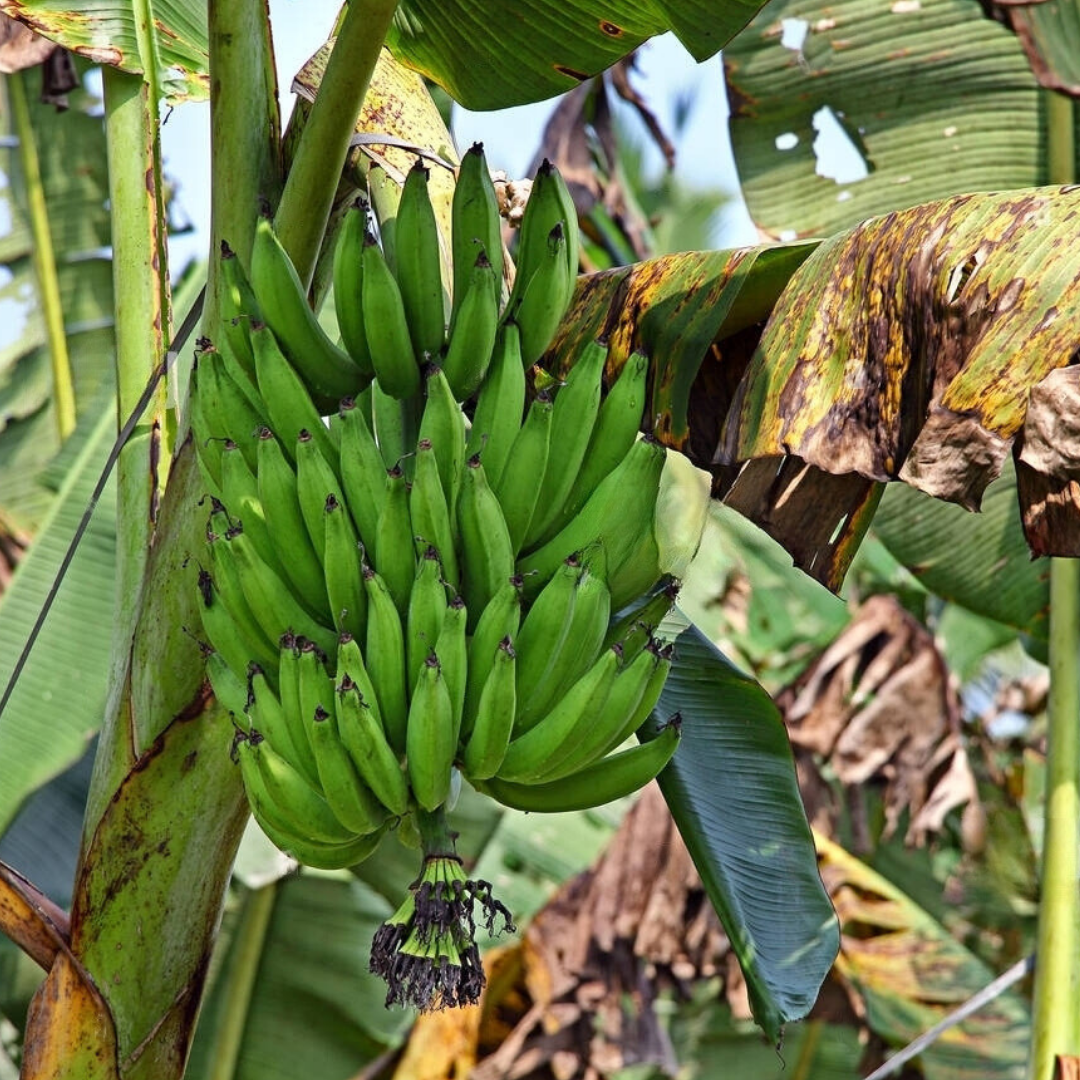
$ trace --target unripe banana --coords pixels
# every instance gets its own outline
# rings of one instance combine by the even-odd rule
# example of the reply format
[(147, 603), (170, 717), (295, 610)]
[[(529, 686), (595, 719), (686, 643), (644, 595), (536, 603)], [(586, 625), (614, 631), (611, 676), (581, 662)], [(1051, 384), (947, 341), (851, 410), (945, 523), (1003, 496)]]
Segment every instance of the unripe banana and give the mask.
[(243, 527), (257, 553), (281, 576), (285, 576), (285, 571), (270, 533), (259, 494), (255, 473), (250, 469), (236, 445), (227, 440), (222, 453), (222, 474), (221, 489), (224, 505)]
[(320, 707), (316, 711), (310, 723), (310, 737), (319, 771), (320, 786), (331, 809), (339, 821), (358, 835), (367, 835), (375, 832), (391, 815), (362, 780), (342, 742), (335, 714)]
[(444, 298), (439, 230), (428, 188), (428, 170), (419, 158), (405, 178), (396, 219), (396, 277), (400, 290), (416, 357), (422, 363), (437, 356), (442, 347), (445, 333)]
[(427, 657), (419, 675), (409, 708), (407, 730), (407, 766), (411, 788), (418, 804), (427, 811), (433, 811), (445, 802), (450, 791), (451, 774), (456, 746), (454, 735), (453, 707), (437, 656), (433, 650)]
[(252, 404), (231, 378), (224, 371), (220, 355), (211, 345), (200, 353), (196, 362), (197, 393), (205, 432), (198, 432), (200, 438), (223, 440), (229, 439), (240, 446), (250, 464), (254, 462), (254, 434), (265, 421), (265, 417)]
[[(326, 666), (327, 655), (309, 640), (301, 639), (298, 658), (300, 717), (303, 734), (314, 758), (314, 744), (312, 738), (311, 721), (317, 709), (321, 708), (329, 712), (334, 708), (334, 687)], [(315, 757), (316, 769), (319, 765)]]
[(501, 778), (515, 782), (535, 782), (558, 765), (602, 708), (611, 690), (619, 665), (618, 652), (613, 649), (607, 651), (571, 688), (541, 720), (511, 741), (498, 773)]
[(525, 406), (525, 374), (521, 356), (519, 329), (512, 323), (505, 323), (500, 327), (488, 372), (480, 388), (466, 448), (466, 458), (481, 452), (489, 481), (493, 486), (498, 483), (521, 424)]
[(366, 668), (378, 700), (381, 718), (388, 740), (397, 754), (404, 754), (406, 742), (406, 725), (408, 714), (408, 697), (406, 679), (406, 654), (401, 619), (396, 605), (382, 577), (368, 566), (364, 566), (365, 589), (368, 595), (368, 616), (364, 654)]
[(602, 404), (582, 463), (561, 511), (560, 527), (575, 515), (602, 480), (622, 461), (633, 445), (643, 419), (649, 362), (643, 353), (636, 351), (630, 355)]
[(367, 670), (359, 643), (351, 634), (343, 633), (340, 637), (337, 657), (336, 684), (339, 691), (342, 683), (347, 683), (356, 689), (365, 705), (369, 708), (371, 716), (379, 731), (385, 733), (380, 707), (375, 689)]
[(233, 533), (231, 529), (223, 536), (208, 534), (208, 547), (211, 571), (216, 592), (235, 623), (244, 641), (247, 651), (247, 662), (254, 660), (276, 674), (276, 650), (271, 643), (271, 637), (251, 607), (244, 591), (240, 570), (232, 556), (231, 537)]
[(220, 495), (222, 440), (214, 436), (204, 406), (205, 399), (200, 392), (198, 367), (196, 363), (190, 375), (188, 405), (190, 427), (201, 473), (204, 483), (211, 494)]
[(335, 246), (333, 268), (333, 295), (338, 326), (345, 349), (360, 371), (370, 379), (375, 375), (362, 310), (362, 249), (367, 227), (367, 209), (358, 199), (346, 213)]
[[(646, 437), (637, 441), (621, 464), (602, 481), (576, 517), (540, 548), (518, 562), (518, 570), (525, 578), (526, 597), (535, 596), (569, 554), (585, 549), (598, 540), (603, 543), (607, 557), (607, 578), (612, 597), (612, 609), (617, 611), (650, 586), (651, 582), (631, 592), (621, 576), (625, 569), (632, 569), (636, 579), (640, 580), (639, 555), (647, 556), (649, 543), (655, 549), (653, 534), (656, 501), (665, 455), (664, 447), (655, 440)], [(659, 567), (654, 567), (652, 582), (660, 577)]]
[(288, 255), (278, 240), (269, 221), (264, 218), (257, 224), (251, 259), (251, 283), (262, 316), (271, 328), (322, 412), (330, 412), (342, 397), (358, 393), (370, 381), (347, 353), (336, 346), (322, 329), (314, 312), (308, 303), (306, 291)]
[(260, 733), (272, 749), (291, 766), (303, 775), (305, 771), (300, 763), (307, 759), (306, 747), (298, 748), (294, 745), (292, 731), (281, 704), (267, 680), (265, 672), (259, 665), (254, 663), (249, 667), (248, 694), (246, 709), (250, 728)]
[(365, 237), (362, 253), (362, 313), (365, 326), (372, 328), (368, 338), (372, 362), (381, 391), (397, 399), (409, 398), (420, 390), (420, 369), (413, 352), (408, 322), (400, 289), (374, 236), (369, 232)]
[(297, 470), (297, 486), (300, 508), (310, 541), (321, 561), (325, 567), (325, 519), (326, 500), (331, 494), (340, 505), (344, 500), (339, 479), (335, 469), (322, 453), (317, 440), (306, 428), (299, 432), (294, 452)]
[(446, 590), (442, 580), (441, 568), (437, 550), (432, 546), (428, 546), (419, 562), (408, 600), (406, 630), (407, 668), (407, 684), (410, 689), (414, 687), (418, 676), (427, 656), (435, 646), (441, 630), (447, 607)]
[(516, 639), (518, 705), (516, 719), (516, 735), (525, 732), (546, 713), (555, 698), (555, 688), (563, 680), (558, 676), (570, 663), (569, 656), (577, 646), (569, 639), (582, 569), (577, 555), (571, 555), (562, 564), (528, 610)]
[(279, 696), (285, 721), (289, 728), (291, 742), (297, 757), (292, 763), (310, 784), (317, 788), (319, 783), (318, 770), (305, 723), (300, 693), (301, 660), (303, 641), (297, 641), (295, 635), (288, 633), (281, 636), (279, 656)]
[(203, 632), (213, 650), (237, 679), (246, 682), (247, 667), (251, 659), (250, 650), (246, 638), (229, 612), (209, 572), (200, 569), (198, 579), (202, 602), (200, 613)]
[(476, 142), (462, 157), (453, 196), (451, 213), (452, 225), (453, 303), (451, 329), (456, 321), (457, 313), (468, 287), (470, 272), (479, 249), (483, 249), (491, 262), (499, 292), (503, 276), (503, 249), (498, 199), (488, 168), (482, 143)]
[(647, 681), (641, 697), (621, 728), (607, 743), (602, 752), (606, 755), (639, 730), (656, 706), (671, 668), (674, 649), (672, 645), (661, 646), (655, 640), (651, 640), (647, 650), (643, 650), (633, 662), (637, 663), (642, 660), (642, 654), (653, 657), (654, 661)]
[(224, 337), (230, 348), (252, 381), (256, 381), (254, 357), (248, 331), (249, 320), (261, 317), (256, 299), (240, 260), (223, 239), (220, 248), (220, 307)]
[(506, 315), (519, 327), (523, 362), (529, 367), (539, 360), (552, 340), (572, 298), (574, 282), (567, 265), (567, 240), (564, 225), (559, 221), (550, 231), (546, 239), (546, 249), (543, 257), (526, 281), (517, 298), (511, 296)]
[(497, 499), (488, 485), (480, 457), (476, 455), (467, 462), (457, 509), (457, 517), (461, 540), (462, 566), (462, 592), (470, 613), (470, 621), (478, 617), (501, 586), (514, 572), (514, 554), (505, 519)]
[(521, 224), (517, 263), (520, 270), (523, 261), (527, 273), (530, 268), (530, 256), (557, 221), (562, 223), (568, 235), (567, 265), (571, 275), (576, 277), (578, 270), (578, 223), (576, 205), (558, 168), (545, 158), (534, 176), (527, 205)]
[(345, 675), (337, 688), (338, 701), (337, 705), (338, 725), (342, 742), (358, 772), (380, 801), (394, 814), (399, 816), (407, 813), (409, 802), (409, 789), (406, 777), (395, 753), (389, 744), (369, 701), (364, 697), (350, 677)]
[(327, 654), (332, 654), (336, 644), (336, 635), (321, 625), (302, 607), (282, 580), (255, 552), (242, 531), (234, 532), (229, 538), (227, 549), (236, 562), (245, 599), (267, 638), (275, 642), (287, 631), (306, 637)]
[(543, 485), (536, 480), (545, 476), (552, 434), (553, 405), (549, 394), (542, 390), (534, 400), (510, 452), (506, 465), (493, 489), (503, 510), (514, 554), (518, 553), (524, 542), (535, 514), (543, 510), (537, 505)]
[(385, 503), (386, 493), (385, 466), (380, 452), (362, 409), (350, 399), (344, 399), (340, 405), (341, 428), (340, 464), (341, 482), (348, 506), (370, 560), (378, 559), (375, 544), (378, 521)]
[(291, 457), (295, 440), (301, 430), (308, 430), (319, 444), (319, 448), (336, 471), (338, 467), (339, 452), (322, 421), (321, 416), (302, 380), (282, 352), (271, 330), (260, 323), (253, 323), (251, 333), (260, 391), (265, 399), (271, 427), (282, 441), (283, 450)]
[(380, 573), (401, 615), (405, 615), (408, 609), (409, 597), (416, 571), (413, 536), (414, 531), (410, 517), (407, 484), (403, 470), (396, 465), (386, 472), (386, 496), (382, 512), (377, 524), (376, 549)]
[(502, 639), (507, 637), (517, 640), (520, 625), (522, 602), (522, 578), (515, 576), (504, 581), (476, 622), (475, 630), (468, 647), (468, 669), (462, 727), (462, 737), (468, 737), (474, 723), (483, 686), (493, 665), (497, 649)]
[(406, 403), (384, 391), (377, 379), (372, 387), (373, 432), (384, 463), (384, 468), (391, 468), (402, 461), (412, 448), (408, 435), (406, 419)]
[(455, 398), (460, 402), (472, 397), (480, 386), (488, 369), (496, 339), (499, 321), (499, 283), (496, 279), (495, 272), (486, 252), (481, 248), (475, 259), (466, 292), (457, 310), (453, 330), (448, 341), (442, 365)]
[(624, 608), (610, 625), (603, 646), (608, 647), (616, 642), (621, 644), (624, 654), (624, 662), (629, 663), (652, 641), (653, 633), (670, 612), (678, 598), (679, 584), (675, 579), (669, 577), (662, 580), (655, 588)]
[(607, 348), (596, 341), (587, 344), (556, 396), (552, 415), (551, 447), (537, 503), (538, 509), (532, 520), (523, 545), (527, 551), (537, 547), (561, 528), (565, 521), (562, 511), (582, 464), (596, 420), (601, 399), (602, 379)]
[(206, 653), (206, 673), (215, 697), (221, 706), (233, 716), (237, 725), (246, 730), (248, 725), (245, 712), (247, 705), (247, 688), (228, 665), (224, 658), (215, 649), (209, 649)]
[(302, 605), (315, 617), (330, 621), (330, 609), (325, 595), (324, 575), (320, 559), (308, 533), (300, 506), (297, 478), (279, 443), (268, 427), (259, 432), (257, 481), (260, 501), (265, 517), (268, 534), (286, 576)]
[(253, 809), (273, 827), (323, 843), (338, 844), (348, 842), (354, 835), (338, 822), (322, 794), (312, 786), (270, 747), (269, 743), (256, 731), (252, 731), (246, 739), (238, 740), (235, 744), (249, 801)]
[(402, 193), (402, 186), (381, 167), (377, 163), (371, 165), (368, 171), (368, 193), (378, 226), (379, 236), (385, 260), (391, 271), (396, 274), (397, 267), (396, 246), (397, 215)]
[(493, 666), (481, 691), (476, 717), (464, 751), (465, 774), (471, 779), (486, 779), (494, 776), (502, 764), (511, 738), (516, 706), (515, 655), (510, 638), (506, 637), (500, 643)]
[(355, 532), (347, 511), (333, 494), (328, 494), (324, 507), (325, 555), (324, 563), (326, 588), (335, 627), (340, 632), (347, 632), (356, 637), (362, 637), (366, 626), (366, 612), (367, 600), (361, 573), (361, 557)]
[(414, 540), (425, 547), (430, 544), (436, 548), (442, 563), (444, 579), (455, 591), (460, 585), (460, 572), (455, 546), (455, 537), (447, 502), (439, 475), (434, 450), (429, 440), (420, 439), (415, 457), (414, 479), (409, 495), (409, 507)]
[(433, 448), (447, 505), (451, 511), (455, 506), (461, 484), (465, 458), (466, 436), (464, 414), (456, 402), (444, 372), (433, 364), (426, 369), (426, 398), (419, 429), (419, 440), (429, 440)]
[(530, 812), (570, 812), (592, 808), (627, 796), (638, 790), (660, 773), (674, 754), (680, 741), (678, 724), (669, 724), (658, 737), (648, 742), (605, 758), (572, 775), (545, 783), (534, 784), (510, 782), (497, 777), (477, 783), (478, 788), (509, 808)]
[(451, 700), (454, 724), (454, 741), (456, 746), (461, 731), (468, 672), (468, 649), (466, 629), (467, 621), (467, 609), (461, 596), (455, 596), (447, 606), (434, 648), (440, 660), (443, 675)]

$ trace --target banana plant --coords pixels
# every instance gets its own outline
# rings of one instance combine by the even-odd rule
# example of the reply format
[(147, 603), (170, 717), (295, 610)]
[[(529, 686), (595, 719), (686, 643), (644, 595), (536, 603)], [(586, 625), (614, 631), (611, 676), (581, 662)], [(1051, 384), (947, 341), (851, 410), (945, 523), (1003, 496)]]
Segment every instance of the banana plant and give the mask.
[[(48, 982), (29, 1014), (26, 1075), (169, 1076), (182, 1072), (225, 885), (244, 817), (238, 779), (227, 762), (228, 720), (202, 684), (200, 656), (186, 629), (198, 624), (193, 591), (181, 583), (184, 553), (196, 549), (192, 508), (199, 488), (191, 446), (158, 395), (119, 458), (119, 595), (108, 706), (92, 786), (70, 925), (58, 914), (34, 916), (44, 908), (29, 884), (6, 877), (7, 894), (23, 905), (24, 918), (6, 928), (49, 967)], [(656, 32), (672, 28), (699, 57), (714, 54), (753, 15), (752, 4), (704, 14), (690, 3), (601, 5), (583, 0), (571, 10), (580, 32), (566, 37), (564, 9), (538, 3), (532, 22), (505, 29), (470, 19), (475, 4), (353, 2), (344, 13), (314, 101), (285, 139), (288, 173), (282, 173), (267, 23), (262, 4), (211, 4), (207, 23), (191, 4), (178, 4), (153, 22), (141, 6), (115, 30), (52, 7), (33, 16), (34, 27), (93, 59), (126, 65), (105, 73), (116, 292), (125, 299), (117, 329), (120, 415), (133, 410), (165, 352), (169, 312), (157, 129), (159, 100), (221, 87), (212, 97), (214, 236), (247, 253), (253, 241), (253, 206), (261, 195), (276, 206), (276, 227), (303, 280), (317, 283), (320, 248), (350, 153), (349, 144), (384, 38), (400, 59), (432, 75), (465, 104), (507, 103), (557, 92), (596, 72)], [(653, 355), (657, 434), (714, 472), (714, 490), (785, 540), (801, 566), (836, 586), (868, 525), (890, 467), (854, 481), (804, 467), (782, 438), (754, 443), (769, 395), (770, 357), (783, 353), (783, 323), (769, 336), (760, 327), (789, 278), (802, 290), (795, 267), (831, 268), (841, 245), (831, 245), (811, 264), (812, 243), (769, 250), (674, 258), (585, 281), (549, 366), (568, 371), (575, 342), (605, 327), (627, 352), (635, 344)], [(780, 778), (772, 791), (754, 790), (748, 810), (778, 799), (783, 821), (769, 840), (787, 852), (751, 875), (726, 869), (718, 811), (692, 766), (705, 764), (723, 741), (705, 738), (699, 760), (672, 774), (667, 796), (693, 846), (713, 900), (735, 928), (759, 1021), (771, 1037), (807, 1009), (836, 945), (835, 921), (823, 911), (809, 841), (777, 718), (759, 687), (732, 676), (688, 626), (678, 632), (695, 669), (671, 684), (671, 707), (693, 712), (702, 681), (725, 685), (742, 718), (755, 717)], [(795, 970), (766, 947), (770, 928), (739, 914), (748, 877), (759, 877), (748, 908), (789, 898), (792, 859), (800, 869), (799, 902), (787, 927), (813, 944)], [(738, 410), (711, 360), (727, 357), (762, 376), (741, 391)], [(991, 205), (986, 220), (1005, 222), (1039, 211), (1055, 216), (1050, 195)], [(135, 923), (156, 946), (137, 974), (123, 951)], [(504, 58), (509, 44), (518, 59), (511, 82), (479, 77), (489, 59)], [(211, 269), (205, 325), (217, 326), (222, 282)], [(807, 378), (834, 394), (839, 376), (809, 362)], [(930, 211), (930, 221), (963, 218), (962, 204)], [(848, 243), (855, 264), (870, 246), (864, 233)], [(1022, 374), (1024, 390), (1048, 372), (1046, 365)], [(726, 420), (726, 462), (713, 462)], [(817, 514), (825, 500), (839, 507), (835, 514)], [(1021, 340), (1035, 328), (1019, 320)]]

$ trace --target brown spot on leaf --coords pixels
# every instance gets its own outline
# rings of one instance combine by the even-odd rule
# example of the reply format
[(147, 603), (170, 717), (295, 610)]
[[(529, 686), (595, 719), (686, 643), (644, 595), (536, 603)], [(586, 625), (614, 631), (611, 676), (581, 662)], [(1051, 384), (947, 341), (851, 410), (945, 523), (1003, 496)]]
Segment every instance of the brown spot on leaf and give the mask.
[(616, 24), (606, 20), (600, 20), (599, 25), (602, 32), (610, 37), (617, 38), (622, 36), (625, 31)]
[(560, 73), (579, 82), (582, 82), (591, 77), (587, 73), (581, 72), (561, 64), (554, 64), (554, 69)]

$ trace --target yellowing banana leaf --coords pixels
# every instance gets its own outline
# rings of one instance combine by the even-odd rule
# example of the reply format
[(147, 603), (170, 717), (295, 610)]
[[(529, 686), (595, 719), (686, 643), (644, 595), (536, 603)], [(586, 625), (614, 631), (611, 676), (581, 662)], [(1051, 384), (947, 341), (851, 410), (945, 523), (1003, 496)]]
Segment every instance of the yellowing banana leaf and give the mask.
[(737, 671), (678, 610), (662, 626), (663, 635), (674, 638), (676, 659), (658, 704), (642, 734), (648, 736), (677, 714), (681, 719), (682, 740), (671, 762), (658, 778), (662, 792), (742, 967), (755, 1020), (773, 1043), (779, 1039), (784, 1024), (807, 1016), (840, 945), (837, 921), (817, 870), (812, 838), (798, 790), (792, 752), (779, 712), (769, 696), (755, 681)]
[(616, 62), (651, 37), (671, 30), (698, 62), (714, 55), (747, 23), (761, 4), (754, 0), (519, 0), (508, 8), (495, 8), (478, 0), (402, 0), (387, 42), (399, 58), (443, 86), (461, 105), (478, 111), (541, 100), (569, 90)]
[[(132, 73), (146, 75), (148, 68), (163, 97), (170, 103), (206, 98), (209, 89), (206, 5), (195, 0), (155, 0), (152, 10), (131, 0), (77, 0), (71, 3), (54, 0), (0, 0), (0, 12), (27, 23), (32, 29), (84, 58)], [(146, 31), (153, 60), (144, 53), (138, 23), (147, 21)]]
[[(730, 126), (735, 157), (751, 216), (766, 235), (783, 239), (830, 234), (873, 215), (962, 192), (1036, 186), (1048, 182), (1045, 124), (1039, 90), (1016, 36), (986, 16), (978, 0), (772, 0), (724, 52), (731, 111)], [(1060, 49), (1067, 50), (1069, 37), (1061, 37)]]
[[(996, 973), (960, 944), (900, 890), (837, 845), (819, 836), (817, 842), (821, 858), (821, 872), (836, 903), (843, 933), (836, 971), (852, 983), (867, 1005), (867, 1023), (874, 1032), (896, 1047), (906, 1045), (992, 981)], [(948, 1030), (919, 1057), (926, 1080), (975, 1080), (982, 1077), (1018, 1080), (1025, 1075), (1030, 1023), (1027, 1005), (1016, 992), (1005, 992), (959, 1025)]]
[(975, 508), (1025, 423), (1029, 391), (1051, 373), (1069, 363), (1075, 351), (1075, 327), (1068, 315), (1080, 295), (1080, 254), (1074, 242), (1080, 190), (1048, 188), (1014, 193), (960, 196), (876, 218), (823, 244), (800, 268), (777, 304), (734, 399), (722, 440), (722, 459), (728, 462), (793, 455), (823, 471), (881, 481), (899, 478), (935, 496)]

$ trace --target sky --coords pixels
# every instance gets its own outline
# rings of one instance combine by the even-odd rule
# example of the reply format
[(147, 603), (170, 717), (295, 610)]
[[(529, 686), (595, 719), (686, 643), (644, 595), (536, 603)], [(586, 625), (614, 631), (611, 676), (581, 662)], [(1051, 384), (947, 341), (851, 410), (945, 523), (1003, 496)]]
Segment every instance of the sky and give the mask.
[[(678, 97), (693, 94), (694, 108), (677, 144), (676, 171), (689, 185), (721, 189), (737, 194), (737, 180), (727, 133), (727, 109), (720, 56), (697, 65), (672, 35), (649, 41), (641, 51), (635, 86), (651, 104), (670, 136), (675, 137), (672, 120)], [(209, 105), (200, 103), (181, 105), (171, 112), (162, 132), (166, 173), (177, 188), (178, 216), (196, 225), (196, 232), (174, 239), (170, 256), (174, 273), (191, 258), (204, 256), (207, 244), (206, 228), (209, 221)], [(477, 113), (455, 109), (453, 134), (460, 150), (475, 141), (483, 141), (490, 166), (521, 178), (536, 150), (541, 128), (556, 103), (552, 100), (495, 112)], [(284, 116), (292, 109), (292, 95), (287, 92), (294, 74), (327, 37), (339, 7), (339, 0), (271, 0), (270, 7)], [(723, 213), (711, 242), (718, 248), (754, 243), (754, 232), (740, 200), (733, 201)], [(647, 159), (655, 171), (663, 167), (658, 151)]]

